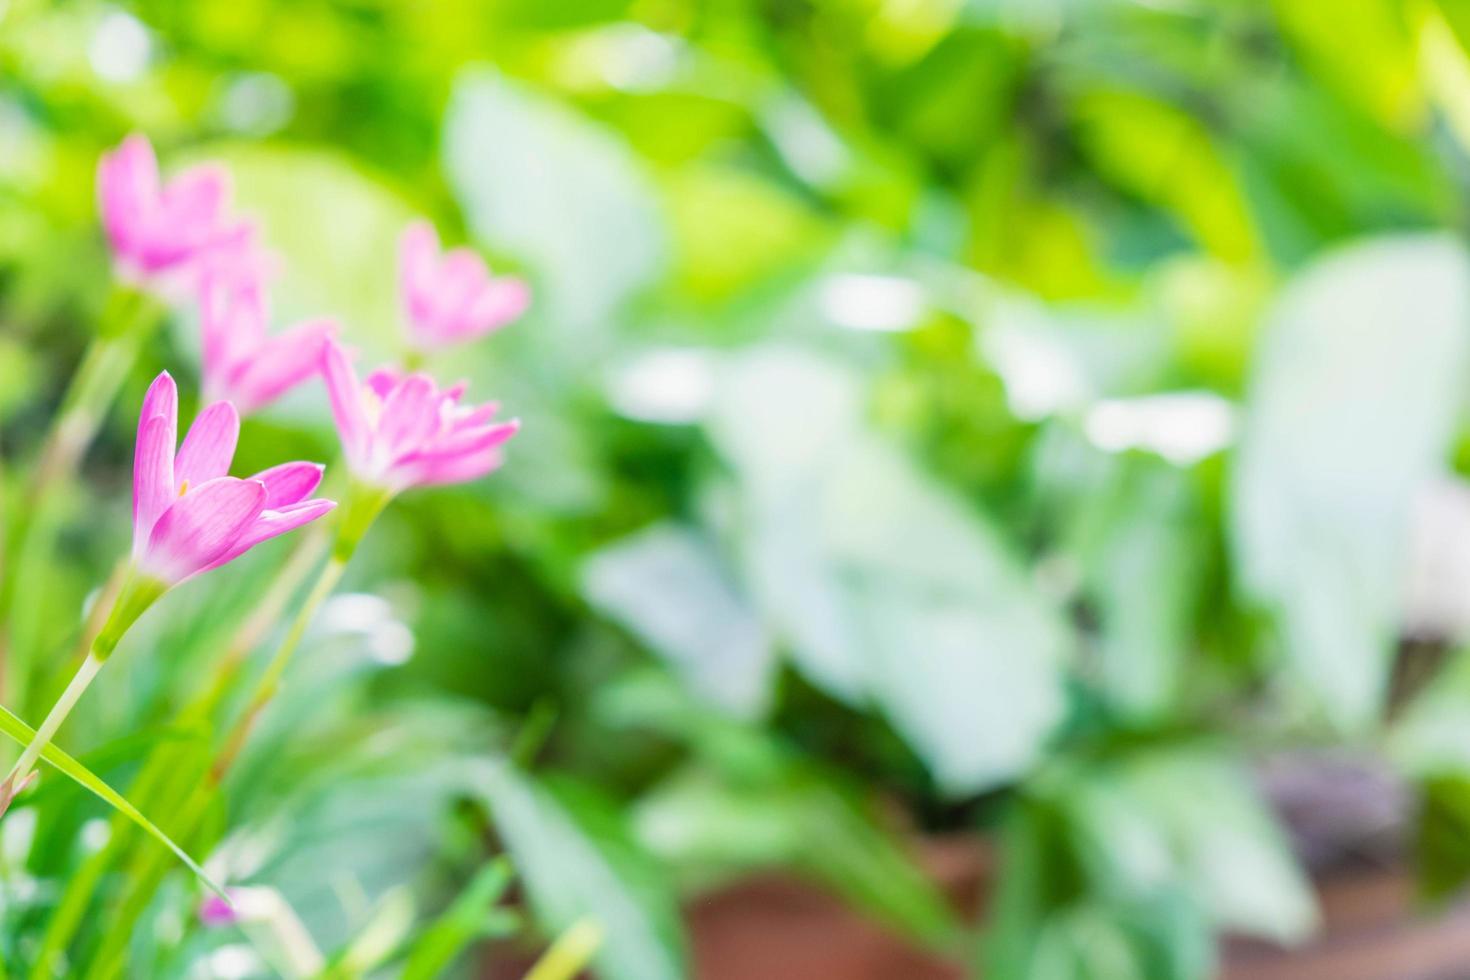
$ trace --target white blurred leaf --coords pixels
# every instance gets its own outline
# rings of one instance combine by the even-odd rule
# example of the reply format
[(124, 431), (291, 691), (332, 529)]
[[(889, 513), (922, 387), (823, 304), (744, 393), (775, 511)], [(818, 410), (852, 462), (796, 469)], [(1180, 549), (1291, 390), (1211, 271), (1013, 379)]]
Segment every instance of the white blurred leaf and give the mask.
[(840, 368), (807, 353), (768, 348), (732, 362), (711, 423), (712, 436), (738, 472), (746, 497), (747, 570), (762, 607), (791, 646), (796, 665), (815, 683), (849, 702), (871, 701), (886, 713), (948, 791), (967, 793), (1012, 777), (1029, 766), (1063, 709), (1061, 673), (1067, 634), (1055, 610), (1042, 601), (997, 532), (974, 512), (937, 487), (898, 453), (863, 430), (858, 381)]
[(774, 652), (764, 627), (724, 571), (711, 543), (692, 530), (662, 523), (616, 543), (592, 556), (582, 570), (583, 591), (590, 602), (640, 636), (665, 661), (695, 694), (739, 717), (759, 716), (768, 703)]
[(1130, 894), (1143, 895), (1180, 884), (1197, 896), (1218, 927), (1285, 942), (1302, 941), (1316, 925), (1316, 910), (1309, 884), (1294, 861), (1281, 833), (1242, 771), (1227, 759), (1210, 751), (1184, 748), (1150, 753), (1087, 773), (1083, 786), (1070, 797), (1071, 814), (1081, 828), (1086, 857), (1101, 878)]
[(1277, 304), (1259, 350), (1247, 421), (1234, 482), (1234, 547), (1247, 591), (1275, 613), (1295, 671), (1335, 723), (1347, 727), (1363, 725), (1375, 716), (1383, 693), (1391, 645), (1398, 626), (1409, 518), (1414, 492), (1441, 468), (1462, 402), (1470, 321), (1470, 286), (1464, 249), (1448, 237), (1406, 236), (1357, 245), (1315, 264), (1292, 283)]

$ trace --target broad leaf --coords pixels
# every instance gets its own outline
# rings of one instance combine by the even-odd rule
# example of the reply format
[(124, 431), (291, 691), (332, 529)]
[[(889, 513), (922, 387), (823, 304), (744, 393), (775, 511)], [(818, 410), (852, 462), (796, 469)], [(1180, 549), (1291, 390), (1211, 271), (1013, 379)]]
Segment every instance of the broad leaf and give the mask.
[(970, 793), (1013, 777), (1031, 764), (1063, 711), (1062, 678), (1067, 635), (1059, 614), (1036, 591), (997, 528), (925, 476), (903, 456), (864, 428), (857, 378), (835, 364), (796, 350), (769, 348), (731, 363), (711, 426), (714, 441), (736, 468), (744, 495), (743, 542), (749, 581), (768, 619), (790, 644), (797, 665), (812, 681), (844, 701), (876, 703), (925, 762), (946, 791)]
[(692, 530), (664, 523), (620, 541), (594, 555), (582, 569), (583, 590), (590, 602), (638, 634), (698, 696), (736, 715), (748, 718), (762, 713), (769, 700), (774, 649), (764, 627), (728, 575), (710, 541)]
[(1332, 721), (1348, 729), (1368, 723), (1378, 712), (1398, 627), (1410, 507), (1417, 492), (1443, 465), (1461, 404), (1470, 329), (1470, 278), (1465, 250), (1448, 237), (1404, 236), (1356, 246), (1321, 261), (1294, 280), (1276, 306), (1258, 352), (1247, 422), (1234, 478), (1232, 538), (1245, 588), (1275, 615), (1294, 671)]

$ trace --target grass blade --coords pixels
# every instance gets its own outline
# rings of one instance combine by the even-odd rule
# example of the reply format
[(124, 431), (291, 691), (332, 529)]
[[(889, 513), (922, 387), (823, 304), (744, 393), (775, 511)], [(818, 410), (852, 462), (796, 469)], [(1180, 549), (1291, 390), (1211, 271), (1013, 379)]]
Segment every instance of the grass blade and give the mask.
[[(54, 745), (48, 745), (40, 754), (44, 760), (117, 810), (166, 847), (187, 866), (202, 883), (228, 902), (228, 897), (220, 886), (211, 879), (189, 855), (127, 800), (83, 765)], [(25, 747), (37, 734), (31, 727), (8, 709), (0, 704), (0, 732)]]

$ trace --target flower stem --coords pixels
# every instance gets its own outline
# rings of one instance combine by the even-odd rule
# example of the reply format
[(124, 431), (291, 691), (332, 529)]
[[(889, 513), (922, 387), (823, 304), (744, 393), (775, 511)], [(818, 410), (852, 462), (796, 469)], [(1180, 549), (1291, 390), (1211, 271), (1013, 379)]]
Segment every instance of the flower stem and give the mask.
[(22, 787), (41, 753), (50, 742), (58, 729), (101, 668), (105, 660), (90, 653), (77, 670), (69, 684), (47, 714), (36, 734), (12, 768), (5, 781), (6, 787)]
[(220, 780), (238, 754), (254, 725), (256, 719), (278, 690), (281, 678), (318, 609), (335, 588), (346, 568), (347, 558), (334, 554), (323, 567), (314, 586), (293, 620), (284, 638), (258, 681), (241, 715), (229, 733), (214, 766), (213, 777), (215, 781)]

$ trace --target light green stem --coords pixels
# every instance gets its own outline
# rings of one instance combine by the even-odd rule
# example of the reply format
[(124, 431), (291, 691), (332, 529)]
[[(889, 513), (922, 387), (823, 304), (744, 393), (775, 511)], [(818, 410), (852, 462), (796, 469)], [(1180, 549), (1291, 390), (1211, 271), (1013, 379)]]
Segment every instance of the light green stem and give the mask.
[(77, 670), (69, 684), (47, 714), (35, 736), (15, 764), (6, 779), (6, 786), (17, 787), (22, 786), (40, 756), (81, 696), (96, 676), (105, 661), (94, 654), (89, 654)]

